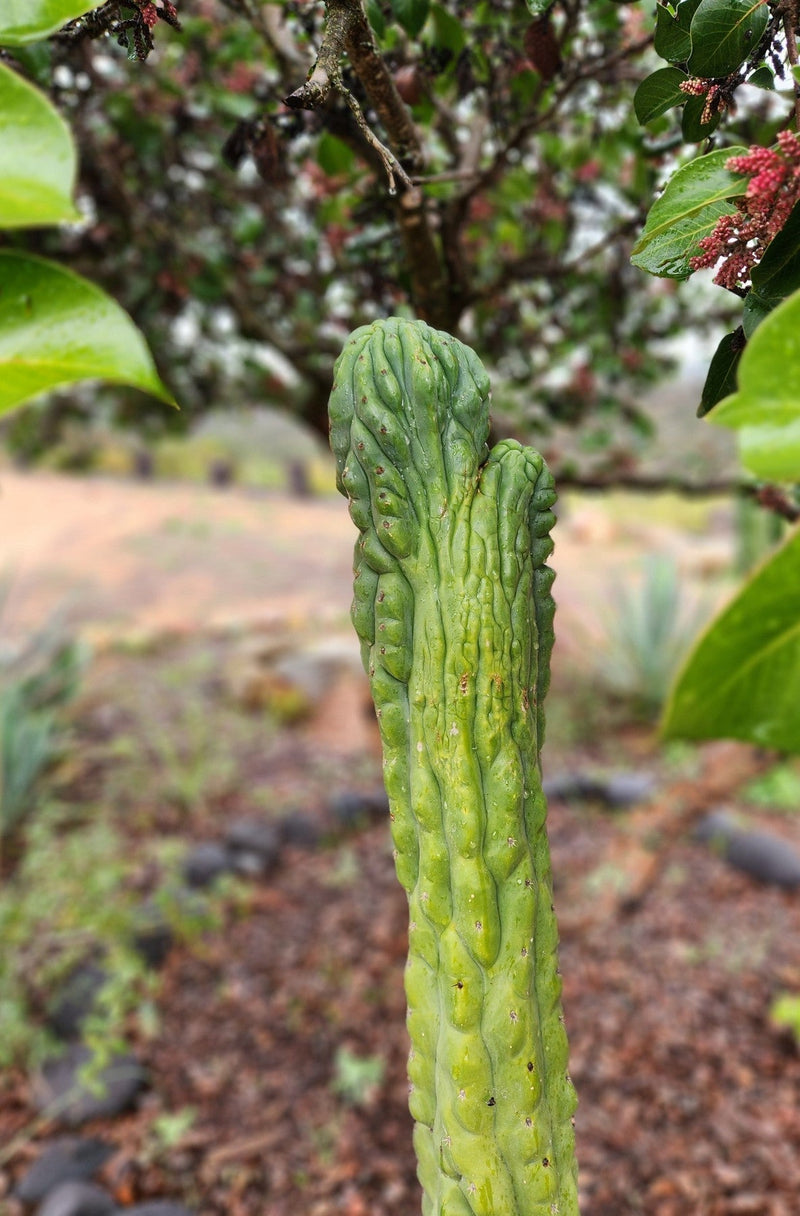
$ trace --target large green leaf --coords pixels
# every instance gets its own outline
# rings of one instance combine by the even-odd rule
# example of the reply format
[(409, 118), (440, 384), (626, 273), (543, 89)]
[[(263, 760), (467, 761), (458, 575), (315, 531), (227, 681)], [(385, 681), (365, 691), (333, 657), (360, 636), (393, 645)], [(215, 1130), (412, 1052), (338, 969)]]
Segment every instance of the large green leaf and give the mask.
[(0, 251), (0, 414), (51, 388), (84, 379), (100, 378), (136, 387), (174, 405), (173, 398), (160, 380), (143, 337), (125, 312), (97, 287), (64, 268), (43, 259), (12, 251)]
[(744, 348), (744, 337), (741, 328), (728, 334), (721, 340), (710, 364), (697, 413), (698, 417), (703, 417), (721, 400), (736, 389), (736, 373)]
[(735, 71), (756, 48), (766, 29), (769, 17), (769, 8), (765, 0), (701, 0), (691, 22), (692, 51), (687, 65), (690, 74), (704, 79), (724, 77)]
[(13, 0), (2, 0), (0, 7), (0, 45), (15, 46), (42, 39), (58, 30), (70, 20), (83, 15), (99, 5), (95, 0)]
[(781, 481), (800, 481), (800, 290), (781, 304), (762, 320), (748, 342), (739, 366), (737, 393), (722, 400), (709, 416), (711, 421), (738, 431), (742, 461), (758, 477)]
[(674, 106), (684, 103), (688, 97), (679, 86), (688, 79), (685, 73), (674, 67), (666, 67), (658, 70), (647, 77), (640, 83), (634, 95), (634, 108), (638, 120), (643, 126), (662, 115)]
[(681, 125), (683, 140), (687, 143), (700, 143), (709, 137), (720, 123), (720, 112), (714, 113), (707, 122), (702, 120), (706, 104), (706, 96), (689, 96), (684, 106)]
[(796, 530), (783, 547), (756, 572), (744, 588), (702, 635), (678, 679), (664, 716), (663, 730), (667, 736), (694, 739), (735, 738), (786, 751), (800, 752), (800, 535)]
[(11, 69), (0, 63), (0, 228), (26, 227), (51, 224), (81, 218), (71, 202), (76, 170), (76, 155), (69, 129), (56, 111), (39, 91)]
[(653, 274), (665, 277), (686, 278), (690, 272), (689, 260), (697, 254), (699, 241), (711, 232), (720, 216), (731, 210), (727, 201), (746, 192), (748, 180), (744, 175), (731, 173), (725, 166), (730, 157), (745, 154), (747, 150), (739, 146), (717, 150), (705, 156), (694, 159), (674, 173), (663, 192), (650, 209), (642, 235), (634, 247), (632, 258), (633, 264)]
[(420, 33), (427, 19), (430, 7), (430, 0), (390, 0), (392, 12), (397, 21), (410, 37), (414, 38)]
[(664, 4), (657, 4), (654, 49), (660, 57), (674, 63), (687, 61), (691, 53), (692, 45), (690, 30), (692, 18), (701, 0), (684, 0), (678, 5), (674, 17)]

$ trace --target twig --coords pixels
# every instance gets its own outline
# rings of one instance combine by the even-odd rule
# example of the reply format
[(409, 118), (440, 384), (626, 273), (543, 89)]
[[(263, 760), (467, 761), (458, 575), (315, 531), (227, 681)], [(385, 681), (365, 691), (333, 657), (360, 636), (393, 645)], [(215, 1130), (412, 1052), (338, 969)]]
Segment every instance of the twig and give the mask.
[(352, 44), (363, 15), (360, 5), (344, 0), (327, 0), (328, 17), (322, 43), (316, 61), (306, 82), (283, 100), (289, 108), (316, 110), (322, 108), (327, 102), (332, 92), (338, 93), (348, 106), (365, 141), (379, 156), (386, 172), (390, 194), (397, 194), (396, 178), (400, 180), (406, 189), (412, 189), (411, 180), (397, 158), (378, 138), (369, 126), (356, 98), (344, 83), (339, 61)]

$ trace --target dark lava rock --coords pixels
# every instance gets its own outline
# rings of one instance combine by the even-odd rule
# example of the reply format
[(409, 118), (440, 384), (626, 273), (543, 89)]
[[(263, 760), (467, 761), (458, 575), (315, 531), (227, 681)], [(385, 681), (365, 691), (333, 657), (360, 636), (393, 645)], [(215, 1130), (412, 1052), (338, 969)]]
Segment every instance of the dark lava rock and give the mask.
[(800, 887), (800, 854), (781, 838), (762, 831), (742, 832), (734, 832), (724, 843), (722, 853), (729, 864), (761, 882), (786, 888)]
[(137, 952), (150, 967), (157, 969), (165, 962), (174, 943), (174, 933), (163, 911), (155, 901), (149, 900), (143, 903), (135, 914), (132, 943)]
[(366, 793), (351, 791), (341, 792), (331, 799), (328, 805), (329, 814), (336, 827), (341, 830), (354, 830), (371, 820), (388, 817), (389, 809), (388, 797), (382, 787)]
[(612, 809), (626, 809), (646, 801), (653, 796), (657, 784), (653, 774), (645, 770), (632, 770), (613, 773), (598, 773), (575, 771), (557, 773), (545, 778), (543, 782), (543, 790), (548, 799), (568, 801), (574, 799), (600, 802)]
[(187, 852), (182, 865), (183, 878), (189, 886), (197, 889), (209, 886), (219, 877), (232, 868), (232, 859), (227, 849), (221, 844), (213, 841), (197, 843)]
[(567, 801), (576, 798), (586, 797), (584, 786), (584, 778), (578, 772), (566, 771), (546, 776), (543, 780), (543, 791), (547, 799)]
[(721, 851), (726, 841), (733, 835), (740, 831), (730, 813), (722, 808), (718, 808), (706, 814), (698, 821), (693, 834), (696, 840), (710, 843)]
[(193, 1216), (192, 1212), (182, 1205), (169, 1201), (148, 1201), (125, 1209), (125, 1216)]
[(85, 962), (78, 965), (68, 974), (52, 1001), (47, 1014), (48, 1025), (59, 1038), (69, 1041), (80, 1037), (83, 1025), (88, 1016), (94, 1011), (98, 996), (108, 978), (108, 973), (103, 967), (96, 963)]
[(322, 832), (316, 819), (310, 815), (303, 812), (293, 812), (282, 816), (277, 822), (277, 829), (282, 843), (291, 846), (312, 849), (318, 845)]
[(253, 819), (243, 819), (233, 823), (227, 833), (225, 842), (230, 859), (230, 864), (235, 871), (246, 876), (257, 877), (266, 875), (273, 870), (279, 861), (281, 842), (279, 830), (273, 822)]
[(114, 1148), (98, 1138), (64, 1137), (47, 1145), (42, 1153), (21, 1178), (15, 1190), (16, 1197), (23, 1202), (31, 1204), (39, 1201), (59, 1185), (68, 1181), (80, 1181), (90, 1179), (114, 1153)]
[(111, 1216), (119, 1210), (110, 1195), (94, 1185), (81, 1181), (69, 1181), (63, 1183), (50, 1192), (37, 1211), (37, 1216)]
[(116, 1055), (98, 1074), (96, 1087), (91, 1089), (79, 1079), (79, 1073), (92, 1057), (91, 1051), (83, 1045), (73, 1044), (59, 1057), (44, 1062), (34, 1084), (34, 1093), (37, 1109), (70, 1126), (78, 1126), (95, 1118), (113, 1117), (129, 1108), (147, 1082), (146, 1073), (140, 1062), (131, 1054)]
[(599, 783), (596, 795), (610, 807), (624, 809), (638, 805), (649, 800), (655, 792), (657, 783), (652, 773), (645, 770), (630, 770), (610, 774)]
[(696, 839), (706, 842), (734, 868), (763, 883), (791, 889), (800, 886), (800, 853), (784, 840), (770, 833), (761, 831), (747, 831), (738, 827), (732, 817), (725, 810), (717, 809), (704, 817), (698, 824), (694, 834)]

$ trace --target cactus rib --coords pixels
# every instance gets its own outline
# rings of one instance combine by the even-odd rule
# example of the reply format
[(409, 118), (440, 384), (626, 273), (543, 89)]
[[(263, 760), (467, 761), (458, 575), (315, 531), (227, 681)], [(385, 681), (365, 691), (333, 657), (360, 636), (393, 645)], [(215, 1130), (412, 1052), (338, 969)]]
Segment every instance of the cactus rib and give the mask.
[(354, 331), (337, 363), (329, 413), (339, 489), (347, 496), (357, 529), (353, 615), (379, 718), (398, 876), (409, 897), (410, 925), (405, 985), (408, 1004), (410, 1103), (425, 1216), (576, 1216), (578, 1210), (572, 1122), (576, 1098), (567, 1074), (567, 1042), (561, 1013), (556, 931), (539, 761), (553, 631), (552, 573), (545, 563), (551, 551), (553, 482), (539, 453), (508, 439), (487, 452), (489, 382), (479, 359), (467, 346), (421, 322), (390, 319)]

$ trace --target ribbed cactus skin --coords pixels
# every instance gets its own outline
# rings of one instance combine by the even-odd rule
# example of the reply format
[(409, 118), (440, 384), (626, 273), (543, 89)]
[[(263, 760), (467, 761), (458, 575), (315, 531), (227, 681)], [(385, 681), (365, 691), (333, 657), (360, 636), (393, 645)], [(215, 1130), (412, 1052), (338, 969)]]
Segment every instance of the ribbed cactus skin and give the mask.
[(475, 353), (455, 339), (416, 321), (388, 319), (354, 331), (338, 361), (330, 404), (331, 436), (340, 487), (360, 534), (356, 546), (353, 614), (380, 722), (397, 869), (411, 906), (407, 978), (410, 1102), (425, 1216), (576, 1216), (578, 1209), (572, 1121), (576, 1098), (567, 1074), (567, 1044), (560, 1004), (556, 930), (539, 760), (553, 630), (552, 573), (544, 563), (551, 552), (553, 482), (538, 452), (507, 440), (487, 452), (489, 379)]

